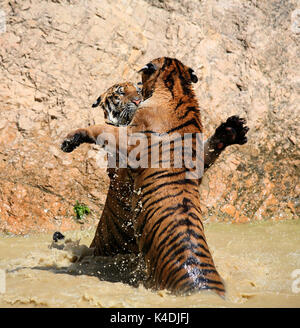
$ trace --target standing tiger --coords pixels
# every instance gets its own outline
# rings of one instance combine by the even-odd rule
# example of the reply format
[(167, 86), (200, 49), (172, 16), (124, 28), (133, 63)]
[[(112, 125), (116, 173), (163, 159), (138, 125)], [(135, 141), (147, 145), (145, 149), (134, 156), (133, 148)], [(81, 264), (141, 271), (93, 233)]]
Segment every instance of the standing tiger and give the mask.
[[(131, 212), (131, 205), (134, 187), (132, 173), (125, 168), (109, 168), (107, 169), (110, 180), (109, 188), (104, 208), (94, 237), (90, 247), (95, 249), (95, 255), (106, 256), (112, 256), (118, 254), (139, 253), (138, 248), (134, 234), (133, 223), (133, 215)], [(92, 106), (94, 108), (99, 107), (103, 110), (106, 123), (118, 126), (127, 125), (131, 122), (133, 116), (142, 100), (141, 90), (138, 85), (129, 82), (115, 84), (98, 97), (96, 101)], [(247, 128), (243, 127), (244, 120), (236, 116), (232, 116), (219, 126), (214, 133), (205, 143), (205, 153), (204, 160), (205, 170), (213, 164), (223, 150), (228, 146), (234, 144), (241, 144), (247, 141), (245, 135)], [(68, 151), (65, 144), (64, 151)], [(126, 115), (121, 114), (126, 111)]]
[[(136, 214), (133, 220), (135, 236), (139, 251), (144, 255), (148, 270), (149, 286), (161, 289), (165, 288), (175, 293), (188, 293), (203, 289), (211, 289), (223, 296), (225, 292), (223, 282), (215, 268), (205, 237), (202, 223), (198, 187), (200, 179), (186, 179), (186, 173), (191, 169), (187, 167), (179, 168), (140, 168), (136, 169), (128, 168), (133, 178), (134, 190), (130, 212)], [(143, 83), (143, 96), (145, 100), (140, 106), (126, 132), (129, 136), (136, 132), (143, 133), (149, 138), (153, 133), (161, 133), (171, 134), (175, 131), (180, 134), (189, 133), (193, 136), (202, 131), (199, 108), (191, 83), (198, 82), (193, 70), (187, 67), (177, 60), (168, 58), (158, 58), (147, 65), (141, 70)], [(64, 151), (71, 151), (81, 143), (86, 142), (95, 143), (103, 132), (114, 134), (116, 141), (122, 128), (112, 126), (91, 126), (86, 129), (79, 129), (68, 135), (62, 146)], [(242, 134), (231, 143), (246, 143), (244, 123), (237, 116), (229, 119)], [(217, 145), (220, 151), (227, 145), (222, 139)], [(235, 130), (230, 128), (230, 124), (226, 127), (226, 123), (220, 130)], [(137, 204), (142, 204), (141, 208), (136, 212)], [(128, 151), (135, 147), (131, 146)]]
[[(131, 172), (126, 168), (108, 168), (107, 170), (110, 181), (109, 188), (104, 208), (93, 240), (90, 247), (95, 249), (95, 255), (108, 256), (112, 256), (118, 254), (138, 253), (138, 248), (134, 234), (133, 223), (131, 209), (132, 194), (134, 189), (133, 178)], [(118, 126), (127, 125), (130, 123), (138, 107), (142, 100), (141, 90), (138, 85), (129, 82), (115, 84), (98, 97), (96, 101), (92, 106), (94, 108), (99, 106), (103, 110), (106, 123)]]
[[(125, 168), (109, 168), (107, 169), (110, 180), (109, 188), (104, 208), (94, 237), (90, 247), (95, 248), (95, 255), (108, 256), (119, 254), (138, 253), (138, 248), (134, 234), (131, 205), (134, 187), (132, 173)], [(138, 86), (130, 82), (115, 84), (102, 94), (92, 106), (94, 108), (98, 106), (103, 110), (106, 123), (117, 125), (118, 126), (129, 125), (142, 99), (141, 90)], [(245, 121), (236, 116), (232, 116), (219, 126), (212, 137), (205, 141), (204, 150), (205, 148), (204, 164), (205, 170), (211, 166), (226, 147), (233, 144), (243, 144), (248, 140), (245, 136), (248, 128), (243, 126)], [(122, 113), (129, 110), (130, 114), (125, 117), (129, 119), (124, 121)]]

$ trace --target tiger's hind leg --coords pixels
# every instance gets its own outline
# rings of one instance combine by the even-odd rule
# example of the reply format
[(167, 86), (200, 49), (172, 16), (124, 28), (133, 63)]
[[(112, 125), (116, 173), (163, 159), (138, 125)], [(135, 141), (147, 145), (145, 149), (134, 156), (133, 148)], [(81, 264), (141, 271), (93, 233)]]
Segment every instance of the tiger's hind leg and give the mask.
[(115, 169), (109, 168), (108, 172), (110, 179), (110, 184), (104, 208), (96, 230), (94, 238), (89, 248), (94, 248), (94, 254), (104, 256), (113, 256), (117, 254), (137, 254), (139, 252), (134, 233), (132, 218), (131, 206), (132, 194), (134, 189), (130, 174), (127, 169)]
[(227, 147), (231, 145), (237, 144), (241, 145), (246, 143), (247, 141), (246, 133), (248, 132), (249, 128), (245, 125), (246, 123), (245, 119), (241, 118), (238, 116), (231, 116), (225, 122), (220, 124), (215, 131), (214, 135), (205, 141), (204, 150), (204, 164), (205, 170), (212, 166), (223, 150)]

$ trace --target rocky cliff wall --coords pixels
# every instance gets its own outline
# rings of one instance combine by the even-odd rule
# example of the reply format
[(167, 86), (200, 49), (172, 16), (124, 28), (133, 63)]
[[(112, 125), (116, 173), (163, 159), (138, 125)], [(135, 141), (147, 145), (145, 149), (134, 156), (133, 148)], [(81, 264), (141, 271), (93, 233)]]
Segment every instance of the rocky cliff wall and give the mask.
[(91, 105), (101, 92), (116, 82), (140, 79), (136, 71), (150, 60), (162, 56), (176, 57), (193, 68), (201, 80), (196, 86), (206, 136), (212, 133), (218, 124), (230, 115), (237, 114), (247, 119), (249, 128), (247, 145), (230, 147), (204, 177), (200, 190), (205, 221), (223, 221), (244, 222), (267, 219), (277, 220), (297, 218), (297, 205), (299, 201), (299, 97), (300, 77), (299, 73), (300, 5), (297, 1), (230, 0), (226, 1), (200, 0), (126, 0), (122, 1), (104, 0), (2, 1), (0, 7), (3, 14), (0, 32), (0, 230), (23, 234), (31, 231), (64, 230), (79, 227), (74, 218), (73, 207), (77, 200), (89, 206), (92, 212), (81, 226), (94, 225), (101, 214), (106, 195), (108, 179), (104, 170), (98, 167), (95, 160), (97, 146), (83, 145), (71, 154), (62, 153), (59, 148), (62, 139), (69, 130), (91, 124), (103, 122), (103, 113), (91, 109)]

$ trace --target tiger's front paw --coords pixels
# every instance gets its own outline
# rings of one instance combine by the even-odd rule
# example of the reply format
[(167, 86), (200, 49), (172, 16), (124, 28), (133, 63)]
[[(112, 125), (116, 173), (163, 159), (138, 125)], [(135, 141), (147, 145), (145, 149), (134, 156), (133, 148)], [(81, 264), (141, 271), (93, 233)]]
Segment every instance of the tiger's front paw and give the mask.
[(85, 129), (78, 129), (68, 134), (67, 136), (62, 143), (61, 146), (62, 151), (67, 152), (71, 152), (81, 144), (84, 143), (95, 143), (97, 142), (93, 139), (95, 138), (90, 137)]
[(237, 144), (241, 145), (247, 142), (246, 132), (247, 133), (249, 129), (246, 125), (246, 120), (235, 115), (228, 118), (226, 122), (221, 124), (215, 131), (214, 137), (216, 141), (216, 145), (217, 149), (222, 150), (230, 145)]

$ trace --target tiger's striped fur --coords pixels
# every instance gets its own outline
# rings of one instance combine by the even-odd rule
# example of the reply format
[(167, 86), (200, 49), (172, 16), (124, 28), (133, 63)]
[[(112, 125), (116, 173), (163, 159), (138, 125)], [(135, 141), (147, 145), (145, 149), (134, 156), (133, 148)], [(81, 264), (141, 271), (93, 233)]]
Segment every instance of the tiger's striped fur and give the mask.
[[(112, 256), (117, 254), (138, 253), (138, 249), (135, 238), (134, 233), (132, 220), (131, 205), (133, 189), (133, 178), (131, 172), (126, 168), (108, 168), (107, 170), (110, 181), (108, 193), (102, 214), (94, 237), (90, 247), (95, 248), (95, 255), (108, 256)], [(103, 111), (106, 122), (117, 126), (128, 125), (131, 121), (142, 99), (141, 90), (138, 85), (130, 82), (124, 82), (115, 84), (104, 92), (96, 101), (92, 106), (94, 108), (99, 106)]]
[[(134, 178), (134, 190), (139, 192), (134, 193), (132, 206), (133, 214), (138, 204), (143, 204), (134, 219), (134, 229), (139, 249), (145, 257), (149, 275), (148, 286), (160, 289), (167, 289), (175, 293), (183, 294), (206, 289), (212, 290), (221, 295), (225, 294), (224, 284), (215, 267), (205, 237), (201, 218), (200, 199), (198, 189), (200, 181), (187, 179), (185, 175), (189, 169), (184, 167), (180, 169), (174, 168), (165, 169), (141, 168), (132, 171)], [(154, 60), (142, 69), (143, 95), (146, 101), (140, 106), (127, 130), (128, 135), (137, 132), (144, 132), (148, 137), (153, 133), (190, 133), (194, 134), (202, 132), (199, 108), (191, 83), (197, 81), (194, 72), (177, 60), (165, 57)], [(78, 129), (67, 136), (62, 148), (66, 151), (71, 151), (82, 142), (96, 142), (97, 138), (104, 132), (114, 134), (117, 141), (121, 128), (110, 126), (93, 126), (86, 129)]]
[[(125, 168), (109, 168), (107, 169), (110, 180), (109, 188), (104, 208), (100, 218), (96, 232), (90, 247), (95, 249), (94, 251), (95, 255), (108, 256), (112, 256), (118, 254), (138, 253), (139, 251), (134, 234), (133, 223), (133, 215), (131, 208), (134, 186), (134, 180), (131, 171)], [(122, 112), (128, 108), (127, 103), (137, 104), (137, 100), (141, 100), (141, 95), (137, 85), (130, 82), (116, 84), (111, 87), (99, 97), (92, 107), (100, 106), (103, 111), (108, 123), (120, 126), (123, 125), (129, 125), (133, 117), (127, 114), (127, 121), (117, 119), (123, 117)], [(245, 121), (235, 116), (228, 119), (226, 123), (222, 123), (216, 130), (215, 134), (205, 141), (205, 147), (204, 161), (205, 169), (208, 169), (214, 162), (225, 148), (228, 144), (245, 142), (246, 140), (242, 134), (246, 132), (242, 126)], [(109, 103), (116, 98), (119, 100), (113, 106)], [(116, 120), (109, 120), (112, 116)], [(122, 87), (121, 94), (119, 88)]]
[(134, 179), (131, 171), (126, 168), (108, 168), (108, 173), (110, 180), (109, 188), (103, 211), (97, 227), (96, 232), (90, 247), (94, 249), (94, 254), (101, 256), (112, 256), (118, 254), (126, 254), (131, 253), (138, 254), (139, 251), (134, 233), (132, 208), (131, 208), (134, 189)]
[[(134, 198), (133, 207), (140, 203), (142, 204), (142, 209), (135, 218), (135, 232), (139, 248), (145, 258), (148, 270), (148, 286), (160, 289), (166, 289), (175, 293), (184, 294), (204, 289), (212, 290), (223, 296), (225, 292), (224, 284), (216, 269), (205, 238), (203, 225), (201, 219), (200, 197), (198, 189), (200, 179), (186, 179), (186, 173), (191, 169), (184, 168), (156, 169), (140, 169), (135, 178), (135, 189), (141, 191), (139, 195)], [(131, 125), (140, 127), (144, 124), (142, 131), (147, 131), (171, 134), (175, 132), (180, 134), (191, 133), (195, 135), (202, 132), (202, 126), (199, 108), (191, 83), (197, 81), (193, 71), (176, 59), (166, 58), (159, 58), (151, 62), (142, 69), (143, 95), (147, 100), (139, 111), (144, 115), (135, 115)], [(152, 123), (157, 114), (160, 118), (160, 122)]]

